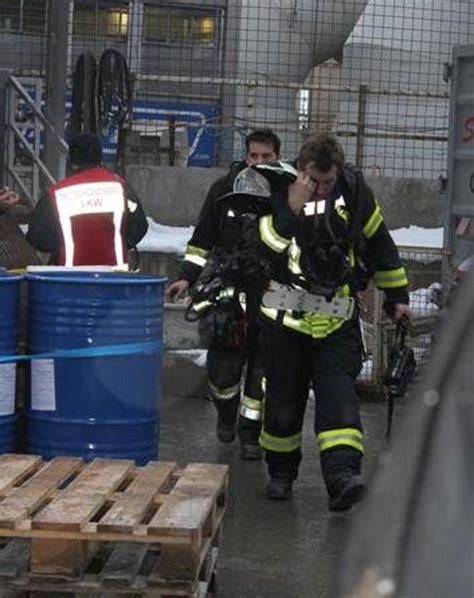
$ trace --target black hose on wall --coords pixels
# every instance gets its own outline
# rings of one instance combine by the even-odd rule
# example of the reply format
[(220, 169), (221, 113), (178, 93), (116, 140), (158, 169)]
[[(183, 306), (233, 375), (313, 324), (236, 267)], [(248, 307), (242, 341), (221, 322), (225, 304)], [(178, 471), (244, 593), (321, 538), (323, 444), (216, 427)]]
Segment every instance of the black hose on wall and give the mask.
[(132, 86), (127, 63), (121, 53), (113, 49), (106, 49), (101, 56), (97, 65), (95, 57), (89, 52), (80, 55), (76, 63), (72, 77), (72, 102), (70, 119), (67, 128), (67, 135), (84, 132), (103, 135), (111, 128), (117, 128), (117, 147), (115, 159), (115, 169), (123, 170), (124, 135), (125, 125), (132, 113)]

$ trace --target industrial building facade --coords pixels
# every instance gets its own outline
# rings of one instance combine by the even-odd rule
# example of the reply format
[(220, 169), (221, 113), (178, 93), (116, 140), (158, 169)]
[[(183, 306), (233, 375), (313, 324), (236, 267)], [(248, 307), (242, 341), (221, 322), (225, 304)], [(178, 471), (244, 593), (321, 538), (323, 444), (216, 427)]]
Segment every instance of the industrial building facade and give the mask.
[[(271, 126), (282, 138), (285, 156), (292, 158), (305, 134), (325, 128), (342, 138), (349, 158), (370, 174), (435, 179), (445, 174), (450, 82), (443, 77), (446, 63), (450, 63), (452, 47), (473, 42), (474, 18), (472, 2), (429, 0), (419, 7), (415, 0), (263, 0), (257, 3), (249, 0), (204, 0), (198, 3), (176, 0), (131, 0), (127, 2), (96, 0), (69, 0), (67, 70), (71, 77), (78, 57), (86, 51), (99, 59), (104, 50), (112, 47), (124, 56), (131, 74), (134, 92), (133, 116), (129, 126), (133, 146), (138, 150), (128, 158), (144, 164), (163, 164), (170, 160), (165, 150), (173, 145), (173, 164), (207, 166), (225, 164), (242, 153), (244, 135), (255, 126)], [(23, 76), (44, 78), (46, 70), (46, 44), (48, 29), (48, 0), (0, 0), (0, 68)], [(105, 144), (113, 145), (112, 137)]]

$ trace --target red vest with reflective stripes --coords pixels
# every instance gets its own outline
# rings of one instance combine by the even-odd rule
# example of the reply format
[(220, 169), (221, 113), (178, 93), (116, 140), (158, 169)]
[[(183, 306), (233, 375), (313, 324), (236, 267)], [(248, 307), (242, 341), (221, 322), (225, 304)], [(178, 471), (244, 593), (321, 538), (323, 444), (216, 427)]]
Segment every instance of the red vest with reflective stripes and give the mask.
[(103, 167), (99, 166), (84, 170), (61, 181), (49, 189), (48, 193), (58, 217), (61, 233), (57, 264), (69, 266), (80, 265), (125, 265), (127, 261), (127, 251), (125, 239), (126, 223), (126, 206), (125, 183), (122, 178)]

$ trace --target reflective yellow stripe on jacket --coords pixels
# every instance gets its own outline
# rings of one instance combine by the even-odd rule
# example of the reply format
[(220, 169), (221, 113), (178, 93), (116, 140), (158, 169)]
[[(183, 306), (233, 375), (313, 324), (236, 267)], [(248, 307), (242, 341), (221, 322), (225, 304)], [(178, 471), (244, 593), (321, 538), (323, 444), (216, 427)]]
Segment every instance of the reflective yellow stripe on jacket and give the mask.
[(363, 228), (363, 233), (366, 238), (369, 239), (375, 234), (382, 223), (383, 219), (382, 212), (379, 204), (376, 201), (376, 206), (370, 217), (366, 223)]
[[(291, 310), (284, 313), (282, 324), (287, 327), (293, 330), (310, 336), (316, 339), (321, 339), (326, 337), (341, 327), (346, 322), (342, 318), (328, 317), (314, 313), (307, 313), (301, 318), (296, 318), (291, 315)], [(260, 310), (262, 314), (273, 321), (277, 321), (278, 317), (278, 310), (261, 306)]]
[(192, 263), (202, 268), (206, 265), (209, 254), (209, 251), (193, 245), (188, 244), (187, 247), (184, 258), (184, 260)]
[[(323, 339), (340, 328), (344, 324), (345, 320), (341, 318), (311, 312), (307, 312), (300, 318), (294, 317), (293, 312), (289, 310), (284, 312), (282, 324), (287, 327), (293, 330), (310, 336), (315, 339)], [(273, 308), (269, 308), (262, 305), (260, 308), (261, 313), (268, 318), (274, 321), (278, 320), (278, 310)], [(344, 287), (337, 292), (337, 297), (348, 297), (350, 293), (349, 285), (344, 285)]]
[(408, 285), (408, 281), (404, 267), (400, 267), (392, 270), (376, 271), (374, 274), (374, 284), (380, 289), (386, 289), (404, 287)]
[(287, 249), (290, 244), (290, 239), (287, 239), (279, 235), (276, 231), (273, 225), (273, 215), (267, 215), (260, 218), (259, 225), (260, 235), (262, 240), (269, 248), (278, 253), (283, 253)]

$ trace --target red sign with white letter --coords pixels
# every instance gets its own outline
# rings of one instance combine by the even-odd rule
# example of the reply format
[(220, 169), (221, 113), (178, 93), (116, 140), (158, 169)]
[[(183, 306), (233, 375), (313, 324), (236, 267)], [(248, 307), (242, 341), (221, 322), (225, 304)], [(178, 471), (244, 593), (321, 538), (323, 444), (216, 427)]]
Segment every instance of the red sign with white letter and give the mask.
[(462, 141), (466, 143), (474, 140), (474, 116), (470, 116), (465, 120), (464, 127), (464, 135), (462, 139)]

